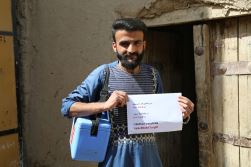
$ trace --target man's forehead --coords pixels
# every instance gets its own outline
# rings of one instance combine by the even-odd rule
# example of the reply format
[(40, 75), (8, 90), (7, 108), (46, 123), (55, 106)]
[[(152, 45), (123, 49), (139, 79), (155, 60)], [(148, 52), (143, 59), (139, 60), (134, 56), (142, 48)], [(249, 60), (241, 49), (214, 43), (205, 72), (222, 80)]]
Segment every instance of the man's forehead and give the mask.
[(117, 40), (123, 38), (128, 38), (128, 40), (136, 40), (134, 39), (139, 40), (143, 40), (144, 36), (143, 32), (141, 31), (130, 31), (122, 30), (118, 30), (117, 32), (116, 30), (115, 37)]

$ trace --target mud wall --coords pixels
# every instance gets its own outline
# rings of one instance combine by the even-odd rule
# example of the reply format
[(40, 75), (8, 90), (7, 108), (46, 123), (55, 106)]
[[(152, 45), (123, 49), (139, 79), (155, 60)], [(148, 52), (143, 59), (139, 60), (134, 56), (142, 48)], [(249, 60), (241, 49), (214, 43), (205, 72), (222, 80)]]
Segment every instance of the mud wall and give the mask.
[(69, 144), (68, 142), (71, 122), (72, 121), (62, 117), (60, 113), (61, 99), (67, 95), (72, 89), (82, 81), (91, 70), (100, 64), (106, 63), (115, 59), (111, 47), (111, 24), (114, 19), (120, 17), (141, 17), (150, 26), (156, 26), (181, 23), (246, 14), (250, 13), (251, 5), (250, 1), (224, 0), (195, 0), (191, 1), (173, 0), (133, 0), (123, 1), (112, 0), (104, 1), (94, 0), (90, 1), (76, 0), (71, 1), (65, 0), (24, 0), (17, 2), (17, 21), (16, 28), (17, 32), (19, 68), (21, 106), (19, 111), (22, 115), (23, 143), (23, 152), (24, 166), (31, 167), (57, 167), (96, 166), (96, 164), (74, 162), (70, 159)]

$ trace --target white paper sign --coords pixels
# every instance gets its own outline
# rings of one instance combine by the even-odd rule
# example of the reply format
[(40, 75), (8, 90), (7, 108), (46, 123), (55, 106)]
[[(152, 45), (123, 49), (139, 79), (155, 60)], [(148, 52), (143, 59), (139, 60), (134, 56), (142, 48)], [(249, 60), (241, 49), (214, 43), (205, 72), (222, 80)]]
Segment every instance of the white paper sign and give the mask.
[(152, 133), (157, 132), (162, 132), (177, 131), (182, 130), (183, 119), (179, 104), (178, 103), (178, 97), (182, 93), (165, 93), (163, 94), (156, 94), (134, 95), (129, 95), (129, 100), (127, 103), (127, 114), (128, 130), (128, 134)]

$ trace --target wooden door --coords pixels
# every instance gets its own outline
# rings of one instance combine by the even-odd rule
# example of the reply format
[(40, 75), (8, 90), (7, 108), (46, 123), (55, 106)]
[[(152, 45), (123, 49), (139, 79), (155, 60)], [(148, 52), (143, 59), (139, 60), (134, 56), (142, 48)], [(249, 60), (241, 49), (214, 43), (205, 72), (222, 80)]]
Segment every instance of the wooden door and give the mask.
[(198, 127), (199, 141), (199, 160), (200, 166), (205, 167), (231, 166), (232, 167), (247, 167), (251, 166), (251, 108), (251, 77), (250, 79), (251, 70), (251, 16), (228, 19), (209, 22), (206, 24), (194, 26), (193, 31), (194, 36), (195, 70), (197, 102)]
[(18, 130), (17, 111), (16, 92), (15, 69), (14, 51), (13, 42), (12, 18), (11, 11), (12, 7), (11, 0), (1, 0), (0, 3), (0, 166), (9, 167), (19, 166), (19, 149)]

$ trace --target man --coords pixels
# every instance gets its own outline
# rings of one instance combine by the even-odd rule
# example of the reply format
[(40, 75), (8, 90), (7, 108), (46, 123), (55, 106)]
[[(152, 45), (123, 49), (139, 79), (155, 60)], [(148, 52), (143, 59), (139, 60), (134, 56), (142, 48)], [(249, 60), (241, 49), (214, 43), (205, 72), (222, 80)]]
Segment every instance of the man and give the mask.
[[(155, 141), (154, 134), (143, 134), (127, 135), (127, 116), (126, 105), (128, 98), (128, 94), (140, 94), (163, 93), (162, 85), (159, 73), (153, 67), (141, 63), (146, 45), (145, 36), (147, 29), (145, 25), (141, 20), (134, 18), (127, 18), (123, 19), (116, 19), (112, 26), (112, 32), (113, 38), (112, 47), (119, 61), (116, 61), (107, 65), (102, 65), (98, 67), (84, 80), (82, 84), (78, 87), (64, 99), (61, 111), (66, 116), (72, 117), (79, 116), (86, 116), (95, 114), (106, 111), (110, 111), (112, 128), (109, 147), (105, 159), (99, 166), (112, 167), (161, 167), (162, 165)], [(98, 102), (100, 90), (101, 90), (104, 77), (104, 70), (108, 65), (110, 73), (109, 80), (109, 92), (110, 96), (106, 102)], [(193, 111), (194, 105), (187, 97), (180, 96), (178, 100), (185, 120)]]

